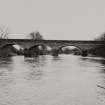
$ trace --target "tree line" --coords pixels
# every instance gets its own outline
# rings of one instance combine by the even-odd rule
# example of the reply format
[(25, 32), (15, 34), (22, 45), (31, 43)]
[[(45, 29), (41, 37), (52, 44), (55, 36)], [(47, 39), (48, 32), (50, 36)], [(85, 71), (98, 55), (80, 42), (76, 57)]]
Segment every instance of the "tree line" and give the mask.
[[(103, 57), (105, 57), (105, 45), (103, 46), (96, 46), (98, 45), (95, 46), (91, 49), (88, 51), (93, 55)], [(102, 33), (102, 34), (94, 39), (94, 41), (105, 41), (105, 33)]]

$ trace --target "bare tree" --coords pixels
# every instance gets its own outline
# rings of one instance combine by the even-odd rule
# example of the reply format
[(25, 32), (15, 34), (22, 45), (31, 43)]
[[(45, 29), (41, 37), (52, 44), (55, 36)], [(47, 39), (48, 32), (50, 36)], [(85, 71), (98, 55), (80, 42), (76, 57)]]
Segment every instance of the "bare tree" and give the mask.
[(32, 32), (28, 35), (30, 39), (37, 40), (43, 40), (43, 36), (41, 35), (39, 31), (34, 31)]
[(3, 25), (1, 25), (0, 28), (0, 39), (8, 39), (9, 32), (9, 28)]

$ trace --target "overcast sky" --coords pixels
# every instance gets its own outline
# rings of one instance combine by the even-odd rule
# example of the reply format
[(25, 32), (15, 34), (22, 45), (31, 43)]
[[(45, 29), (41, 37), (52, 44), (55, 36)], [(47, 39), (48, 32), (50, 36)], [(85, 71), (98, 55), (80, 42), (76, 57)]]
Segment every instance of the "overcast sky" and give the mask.
[(16, 38), (25, 38), (27, 34), (31, 32), (31, 31), (38, 30), (41, 32), (45, 39), (65, 39), (69, 40), (73, 39), (84, 40), (88, 39), (87, 40), (91, 39), (91, 40), (98, 36), (102, 33), (105, 32), (105, 0), (0, 0), (0, 25), (2, 24), (9, 27), (11, 33), (11, 37)]

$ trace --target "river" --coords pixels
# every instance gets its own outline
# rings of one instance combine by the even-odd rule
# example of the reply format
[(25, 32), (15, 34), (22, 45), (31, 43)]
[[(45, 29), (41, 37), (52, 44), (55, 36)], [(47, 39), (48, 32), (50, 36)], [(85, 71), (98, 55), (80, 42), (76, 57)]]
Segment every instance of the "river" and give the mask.
[(22, 56), (16, 56), (8, 58), (1, 58), (0, 61), (0, 105), (105, 105), (105, 60), (104, 58), (94, 57), (85, 57), (70, 55), (61, 55), (58, 57), (53, 57), (49, 55), (45, 55), (47, 56), (42, 56), (34, 58), (25, 58)]

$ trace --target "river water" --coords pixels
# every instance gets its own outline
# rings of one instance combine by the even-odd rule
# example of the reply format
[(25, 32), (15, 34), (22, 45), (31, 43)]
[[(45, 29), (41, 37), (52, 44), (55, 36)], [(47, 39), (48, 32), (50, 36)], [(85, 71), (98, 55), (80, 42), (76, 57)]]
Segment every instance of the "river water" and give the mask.
[(61, 55), (58, 57), (53, 57), (49, 55), (45, 56), (42, 56), (34, 58), (25, 58), (22, 56), (16, 56), (8, 58), (2, 59), (0, 59), (0, 105), (105, 105), (105, 59), (97, 57), (85, 57), (70, 55)]

